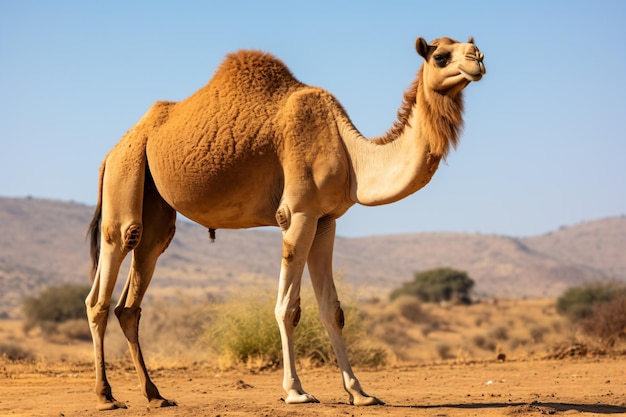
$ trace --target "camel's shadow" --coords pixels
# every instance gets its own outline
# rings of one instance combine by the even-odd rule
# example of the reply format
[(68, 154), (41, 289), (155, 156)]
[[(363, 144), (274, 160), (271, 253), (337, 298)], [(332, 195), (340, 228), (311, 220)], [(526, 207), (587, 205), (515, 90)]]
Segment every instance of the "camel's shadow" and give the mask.
[(399, 408), (424, 409), (452, 408), (463, 409), (490, 409), (516, 407), (526, 408), (530, 411), (534, 410), (539, 411), (551, 411), (562, 412), (574, 410), (583, 413), (610, 414), (621, 414), (626, 413), (626, 407), (622, 406), (603, 404), (577, 404), (550, 402), (539, 402), (525, 403), (521, 402), (515, 403), (476, 403), (454, 404), (424, 405), (404, 406), (387, 404), (389, 406)]

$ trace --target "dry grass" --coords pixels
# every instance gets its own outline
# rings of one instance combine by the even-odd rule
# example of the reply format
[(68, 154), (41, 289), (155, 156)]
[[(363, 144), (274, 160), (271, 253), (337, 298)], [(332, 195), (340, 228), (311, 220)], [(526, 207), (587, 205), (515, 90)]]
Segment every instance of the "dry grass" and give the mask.
[(573, 341), (576, 335), (567, 321), (556, 313), (554, 300), (549, 299), (529, 300), (490, 300), (470, 305), (423, 304), (407, 296), (383, 306), (381, 302), (366, 303), (363, 307), (371, 321), (371, 333), (385, 342), (399, 361), (408, 362), (429, 362), (454, 359), (459, 361), (492, 360), (503, 354), (508, 358), (540, 357), (549, 353), (555, 346)]
[[(529, 359), (547, 357), (558, 348), (583, 343), (592, 345), (593, 341), (574, 331), (568, 321), (556, 313), (554, 300), (511, 300), (487, 301), (468, 306), (456, 305), (421, 304), (410, 298), (401, 298), (392, 303), (378, 301), (360, 302), (357, 309), (347, 316), (346, 329), (359, 320), (363, 330), (357, 338), (367, 335), (367, 343), (361, 345), (365, 350), (383, 348), (387, 355), (387, 363), (392, 365), (446, 362), (466, 363), (494, 360), (501, 354), (507, 359)], [(200, 299), (183, 298), (176, 300), (147, 300), (142, 314), (140, 338), (148, 365), (151, 369), (184, 366), (205, 366), (217, 369), (240, 367), (259, 369), (267, 365), (267, 358), (250, 356), (242, 363), (200, 343), (207, 327), (215, 317), (217, 303), (206, 302), (206, 298)], [(27, 336), (23, 333), (20, 321), (0, 320), (0, 354), (4, 353), (6, 358), (26, 359), (41, 364), (59, 362), (92, 363), (92, 343), (60, 335), (57, 344), (45, 339), (41, 333), (33, 332)], [(132, 369), (125, 340), (116, 321), (112, 319), (107, 330), (106, 346), (107, 362)], [(318, 366), (320, 361), (311, 357), (301, 357), (300, 366), (307, 368)], [(270, 316), (267, 321), (274, 322), (273, 311), (259, 313)], [(315, 309), (307, 314), (313, 321), (317, 320)], [(81, 332), (72, 328), (68, 333)]]
[[(275, 298), (269, 294), (249, 297), (214, 305), (212, 309), (211, 318), (206, 324), (200, 339), (208, 349), (213, 350), (219, 357), (221, 364), (246, 363), (250, 367), (251, 362), (262, 368), (278, 366), (282, 359), (280, 335), (274, 314)], [(334, 352), (326, 331), (319, 318), (319, 312), (313, 296), (309, 291), (304, 291), (301, 300), (301, 315), (299, 323), (295, 330), (295, 338), (294, 349), (297, 360), (309, 366), (317, 366), (335, 363)], [(346, 347), (354, 365), (376, 367), (384, 365), (386, 357), (386, 350), (375, 344), (367, 334), (364, 322), (355, 303), (343, 303), (342, 308), (345, 315), (346, 325), (343, 331)]]

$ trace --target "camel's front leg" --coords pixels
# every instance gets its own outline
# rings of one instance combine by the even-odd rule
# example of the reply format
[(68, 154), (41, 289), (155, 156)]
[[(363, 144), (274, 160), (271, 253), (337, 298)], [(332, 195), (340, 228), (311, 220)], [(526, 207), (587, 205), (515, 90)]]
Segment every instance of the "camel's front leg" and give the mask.
[(317, 230), (317, 234), (311, 248), (308, 260), (309, 271), (319, 307), (320, 317), (326, 328), (333, 346), (342, 375), (344, 387), (350, 397), (350, 403), (356, 405), (379, 405), (384, 404), (381, 400), (364, 392), (357, 378), (354, 374), (349, 361), (342, 335), (342, 330), (344, 326), (344, 315), (339, 302), (332, 274), (332, 258), (335, 233), (335, 220), (329, 219), (320, 220)]
[(319, 402), (315, 397), (305, 392), (297, 375), (295, 366), (293, 334), (300, 318), (300, 291), (302, 274), (313, 238), (315, 234), (317, 220), (301, 213), (296, 213), (285, 223), (280, 222), (283, 229), (283, 239), (282, 260), (277, 301), (275, 312), (281, 335), (284, 369), (283, 387), (287, 394), (285, 402), (290, 404)]

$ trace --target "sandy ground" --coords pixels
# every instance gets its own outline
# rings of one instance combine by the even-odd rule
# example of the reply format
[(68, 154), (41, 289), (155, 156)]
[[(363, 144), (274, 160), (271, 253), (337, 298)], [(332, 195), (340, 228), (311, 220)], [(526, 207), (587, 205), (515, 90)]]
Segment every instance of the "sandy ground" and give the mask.
[(164, 409), (148, 409), (147, 403), (138, 390), (136, 376), (131, 368), (114, 367), (108, 374), (116, 398), (126, 403), (129, 408), (103, 412), (95, 411), (94, 378), (90, 364), (74, 365), (65, 364), (49, 365), (17, 364), (5, 361), (0, 363), (0, 416), (9, 416), (231, 416), (478, 416), (603, 415), (626, 414), (626, 356), (611, 358), (580, 358), (557, 360), (486, 362), (465, 364), (447, 363), (398, 367), (377, 371), (362, 370), (357, 373), (366, 391), (381, 398), (387, 405), (361, 408), (347, 404), (348, 398), (342, 388), (338, 371), (331, 368), (304, 370), (300, 374), (305, 388), (320, 400), (321, 404), (288, 405), (281, 401), (281, 371), (254, 373), (244, 371), (231, 371), (223, 373), (199, 366), (195, 368), (163, 368), (152, 371), (153, 379), (165, 397), (177, 401), (178, 406)]

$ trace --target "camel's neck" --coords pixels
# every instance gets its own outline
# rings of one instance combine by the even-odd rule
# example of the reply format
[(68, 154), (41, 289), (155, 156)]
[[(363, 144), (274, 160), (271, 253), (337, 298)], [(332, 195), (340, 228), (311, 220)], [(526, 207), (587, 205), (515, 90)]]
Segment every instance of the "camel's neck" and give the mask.
[(365, 205), (380, 205), (397, 201), (419, 190), (429, 182), (438, 167), (440, 159), (445, 157), (451, 145), (455, 147), (462, 122), (462, 98), (460, 94), (452, 98), (432, 92), (428, 95), (421, 84), (421, 70), (418, 78), (405, 95), (404, 102), (399, 112), (399, 119), (385, 136), (372, 140), (363, 137), (346, 118), (339, 126), (350, 159), (352, 170), (351, 197), (354, 202)]

